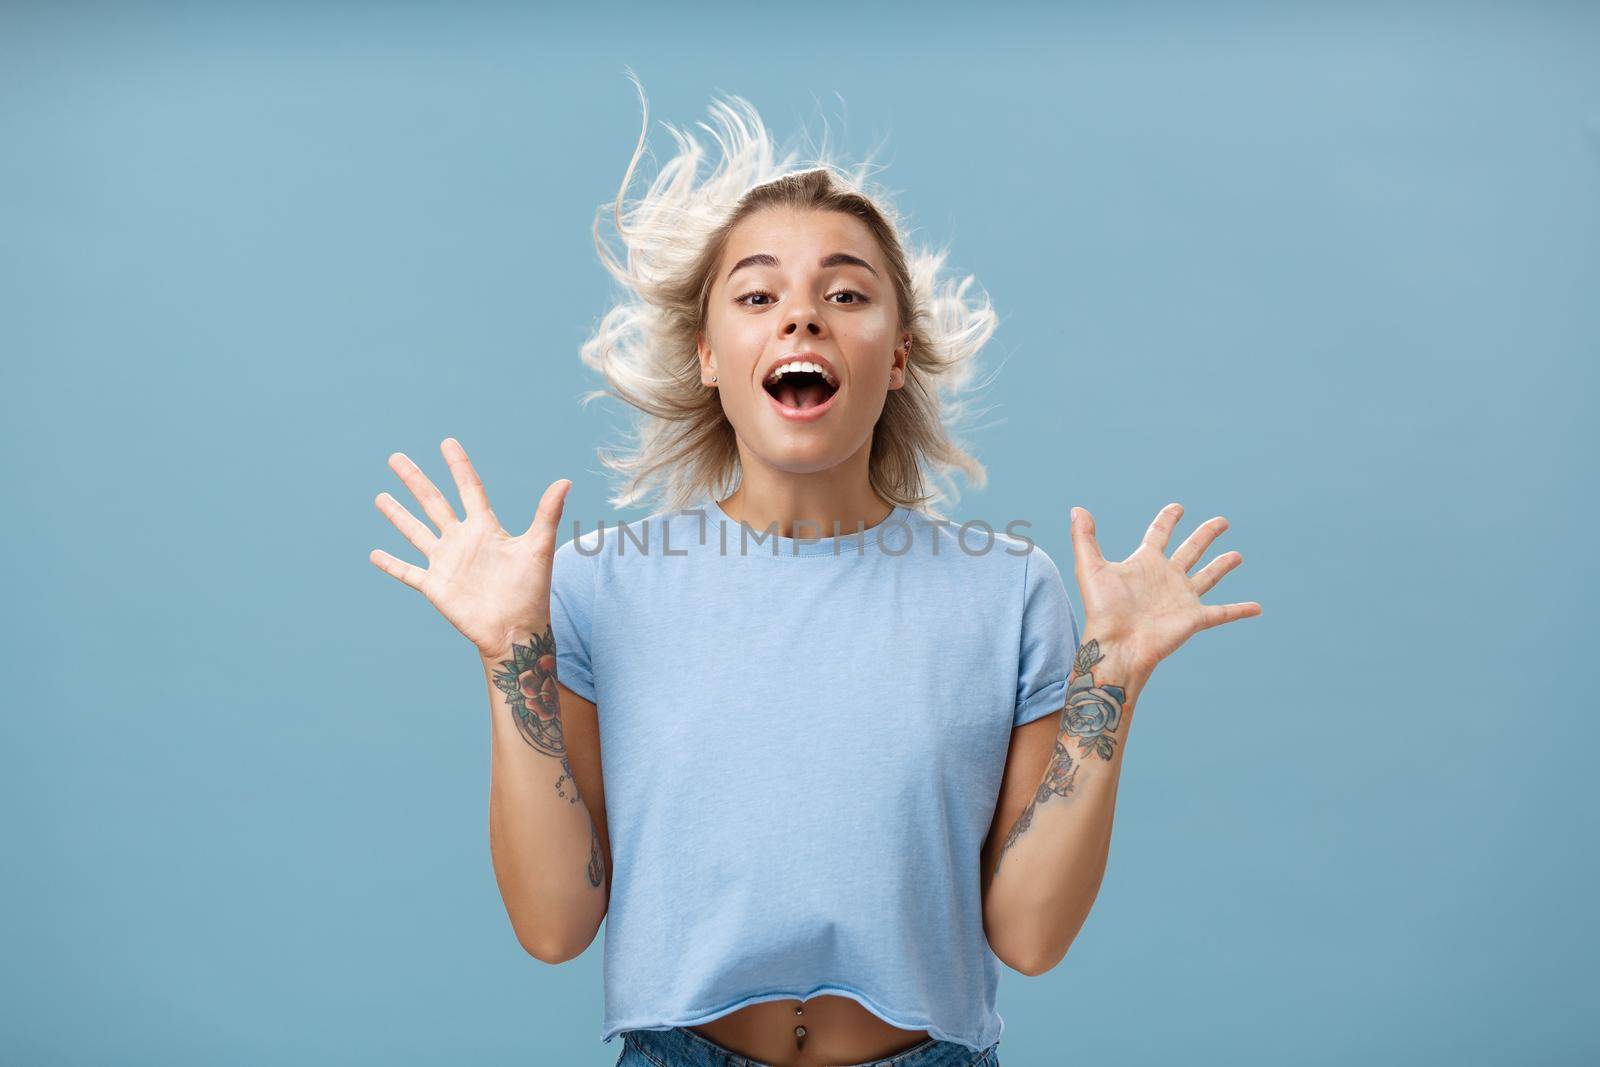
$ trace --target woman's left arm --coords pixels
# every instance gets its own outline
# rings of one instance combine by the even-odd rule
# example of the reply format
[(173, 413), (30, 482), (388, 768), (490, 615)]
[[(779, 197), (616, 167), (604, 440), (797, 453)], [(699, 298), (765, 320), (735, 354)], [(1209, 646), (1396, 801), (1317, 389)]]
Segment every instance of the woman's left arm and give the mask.
[[(1119, 564), (1105, 560), (1096, 539), (1094, 520), (1085, 509), (1073, 508), (1071, 526), (1075, 570), (1085, 613), (1083, 635), (1056, 730), (1053, 751), (1031, 797), (1014, 819), (1003, 800), (983, 856), (983, 912), (985, 932), (996, 955), (1024, 974), (1042, 974), (1059, 963), (1085, 921), (1099, 890), (1108, 853), (1122, 756), (1138, 696), (1157, 664), (1199, 631), (1262, 613), (1258, 602), (1206, 605), (1198, 599), (1243, 560), (1238, 551), (1222, 554), (1192, 576), (1188, 573), (1228, 523), (1220, 516), (1200, 525), (1169, 558), (1165, 551), (1183, 508), (1174, 502), (1156, 516), (1135, 553)], [(1009, 830), (1001, 840), (996, 831), (1009, 821)]]

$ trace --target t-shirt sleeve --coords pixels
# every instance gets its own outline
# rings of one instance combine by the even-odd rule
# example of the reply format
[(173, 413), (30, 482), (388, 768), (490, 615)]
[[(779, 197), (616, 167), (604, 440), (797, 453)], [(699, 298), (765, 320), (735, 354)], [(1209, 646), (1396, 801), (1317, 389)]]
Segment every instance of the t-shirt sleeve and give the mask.
[(1060, 710), (1064, 703), (1067, 688), (1080, 640), (1078, 623), (1065, 585), (1056, 564), (1044, 550), (1035, 543), (1026, 555), (1024, 567), (1024, 588), (1017, 688), (1013, 725), (1019, 726)]
[(557, 680), (563, 686), (591, 703), (595, 702), (594, 676), (590, 655), (593, 618), (595, 558), (578, 551), (576, 540), (570, 540), (558, 547), (553, 559), (550, 604), (551, 629), (556, 645)]

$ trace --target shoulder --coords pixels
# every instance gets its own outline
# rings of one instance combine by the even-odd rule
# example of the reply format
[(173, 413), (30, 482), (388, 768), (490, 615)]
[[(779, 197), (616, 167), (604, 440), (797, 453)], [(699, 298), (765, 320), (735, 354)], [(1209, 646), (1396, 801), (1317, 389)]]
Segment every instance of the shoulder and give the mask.
[(558, 545), (553, 558), (558, 565), (564, 561), (569, 563), (579, 560), (592, 560), (603, 550), (605, 529), (597, 528), (576, 533)]
[(592, 580), (604, 580), (618, 567), (634, 565), (634, 561), (659, 558), (662, 554), (659, 550), (669, 537), (674, 554), (680, 546), (694, 543), (701, 534), (704, 513), (692, 507), (657, 510), (645, 516), (619, 520), (600, 518), (590, 524), (581, 519), (571, 521), (567, 527), (573, 533), (557, 547), (552, 560), (557, 573), (582, 571)]
[(933, 515), (918, 509), (908, 509), (907, 523), (911, 528), (921, 553), (948, 562), (966, 572), (964, 576), (978, 581), (980, 576), (1003, 583), (1022, 583), (1025, 579), (1031, 558), (1043, 557), (1045, 569), (1053, 569), (1053, 563), (1029, 534), (1029, 523), (1018, 519), (999, 529), (983, 519), (960, 520)]

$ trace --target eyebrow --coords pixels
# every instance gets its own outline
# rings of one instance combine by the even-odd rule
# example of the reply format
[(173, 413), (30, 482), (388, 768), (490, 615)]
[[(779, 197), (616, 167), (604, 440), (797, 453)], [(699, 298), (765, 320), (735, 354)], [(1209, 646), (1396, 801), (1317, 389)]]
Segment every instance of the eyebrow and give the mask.
[[(824, 269), (841, 265), (851, 265), (863, 267), (877, 277), (878, 273), (865, 259), (846, 252), (835, 252), (823, 257), (819, 262), (819, 267)], [(729, 277), (740, 269), (750, 266), (779, 266), (779, 260), (769, 253), (758, 253), (745, 257), (737, 262), (729, 272)]]

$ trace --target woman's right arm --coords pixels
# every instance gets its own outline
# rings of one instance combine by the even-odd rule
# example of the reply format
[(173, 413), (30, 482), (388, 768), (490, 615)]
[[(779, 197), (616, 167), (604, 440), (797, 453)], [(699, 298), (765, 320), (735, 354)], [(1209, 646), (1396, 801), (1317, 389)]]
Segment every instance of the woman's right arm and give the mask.
[(375, 548), (368, 558), (382, 570), (420, 592), (477, 648), (490, 701), (492, 747), (489, 838), (496, 877), (514, 932), (527, 952), (552, 964), (577, 956), (591, 943), (606, 912), (609, 895), (609, 864), (594, 706), (557, 684), (550, 592), (559, 520), (570, 481), (563, 479), (546, 488), (529, 529), (518, 535), (507, 533), (491, 509), (483, 485), (460, 443), (449, 437), (440, 445), (461, 496), (467, 517), (458, 519), (446, 497), (408, 457), (396, 452), (389, 461), (439, 531), (431, 529), (386, 492), (377, 496), (376, 506), (428, 560), (424, 569)]
[[(513, 641), (500, 653), (482, 658), (490, 704), (492, 746), (489, 833), (495, 876), (512, 926), (526, 952), (547, 963), (560, 963), (580, 955), (592, 941), (607, 910), (610, 869), (594, 705), (554, 681), (554, 638), (548, 625), (526, 642)], [(516, 680), (511, 668), (520, 662), (531, 667), (517, 674), (536, 695), (532, 701), (506, 692)], [(540, 721), (546, 709), (552, 718)]]

